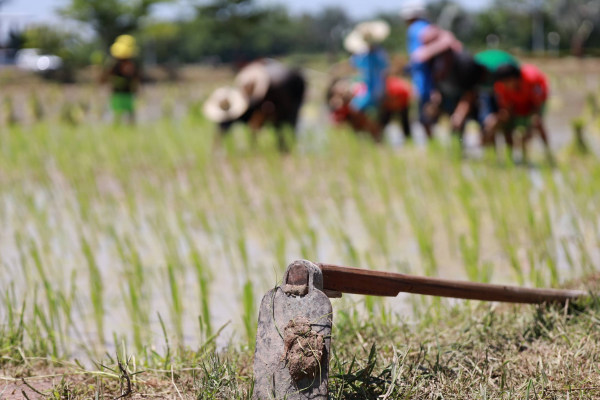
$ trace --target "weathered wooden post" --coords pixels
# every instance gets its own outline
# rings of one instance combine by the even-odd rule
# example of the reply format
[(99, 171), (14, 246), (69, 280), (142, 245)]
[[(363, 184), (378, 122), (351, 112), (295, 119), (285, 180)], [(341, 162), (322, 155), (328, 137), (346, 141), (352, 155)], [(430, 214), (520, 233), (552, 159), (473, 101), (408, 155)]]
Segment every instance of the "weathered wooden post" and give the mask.
[(284, 275), (282, 286), (273, 289), (264, 296), (260, 305), (254, 365), (255, 384), (254, 399), (286, 399), (290, 400), (309, 399), (328, 399), (328, 377), (332, 321), (332, 306), (327, 296), (323, 291), (323, 277), (320, 267), (308, 261), (300, 260), (289, 265)]

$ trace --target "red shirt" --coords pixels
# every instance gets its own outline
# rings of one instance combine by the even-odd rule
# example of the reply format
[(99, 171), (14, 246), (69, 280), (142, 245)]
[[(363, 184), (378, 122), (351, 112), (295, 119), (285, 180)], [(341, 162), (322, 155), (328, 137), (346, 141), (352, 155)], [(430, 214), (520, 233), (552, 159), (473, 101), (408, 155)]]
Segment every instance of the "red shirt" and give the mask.
[(386, 97), (384, 103), (385, 108), (389, 111), (401, 111), (408, 107), (411, 95), (411, 86), (405, 81), (397, 77), (391, 76), (387, 78), (386, 87)]
[(517, 116), (528, 116), (544, 104), (548, 96), (548, 82), (547, 78), (536, 66), (529, 64), (523, 64), (521, 67), (521, 81), (518, 89), (509, 89), (502, 82), (497, 82), (494, 87), (498, 100), (499, 106), (512, 112)]

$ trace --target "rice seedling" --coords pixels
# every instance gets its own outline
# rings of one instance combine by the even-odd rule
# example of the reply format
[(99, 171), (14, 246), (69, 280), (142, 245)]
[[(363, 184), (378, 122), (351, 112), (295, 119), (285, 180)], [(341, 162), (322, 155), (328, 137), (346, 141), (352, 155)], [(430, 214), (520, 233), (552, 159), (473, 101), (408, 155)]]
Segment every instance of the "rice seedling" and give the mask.
[(90, 298), (94, 313), (94, 320), (95, 320), (98, 339), (100, 346), (104, 346), (105, 342), (104, 329), (104, 287), (101, 273), (96, 261), (93, 250), (83, 235), (80, 237), (82, 250), (86, 260), (88, 269), (89, 277)]
[(255, 337), (256, 331), (256, 319), (255, 300), (253, 282), (249, 280), (244, 284), (242, 293), (243, 313), (242, 315), (248, 347), (254, 348)]

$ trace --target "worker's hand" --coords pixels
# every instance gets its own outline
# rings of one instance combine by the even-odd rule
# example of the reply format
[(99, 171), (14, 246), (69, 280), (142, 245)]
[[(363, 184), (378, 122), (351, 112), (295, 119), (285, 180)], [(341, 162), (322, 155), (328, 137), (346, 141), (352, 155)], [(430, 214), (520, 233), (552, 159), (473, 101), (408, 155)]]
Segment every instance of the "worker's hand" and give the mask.
[(435, 119), (439, 114), (440, 110), (439, 105), (434, 102), (430, 101), (425, 104), (423, 109), (424, 111), (425, 116), (426, 116), (431, 119)]
[(531, 117), (531, 123), (533, 127), (537, 128), (540, 126), (542, 122), (542, 118), (540, 114), (538, 113), (534, 113)]
[(464, 125), (466, 120), (466, 116), (464, 113), (460, 112), (456, 112), (451, 115), (450, 120), (453, 131), (461, 131), (463, 126)]
[(508, 110), (504, 109), (500, 109), (497, 114), (498, 116), (498, 118), (501, 123), (505, 123), (509, 121), (510, 117), (510, 113)]
[(461, 131), (465, 123), (471, 109), (469, 99), (464, 99), (459, 102), (456, 108), (450, 118), (451, 123), (453, 131)]

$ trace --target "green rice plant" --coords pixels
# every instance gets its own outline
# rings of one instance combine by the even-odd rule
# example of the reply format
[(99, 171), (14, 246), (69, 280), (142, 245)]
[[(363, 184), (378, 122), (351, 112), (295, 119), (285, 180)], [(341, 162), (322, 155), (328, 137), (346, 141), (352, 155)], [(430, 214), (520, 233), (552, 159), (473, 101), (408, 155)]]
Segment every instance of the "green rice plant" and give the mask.
[(586, 154), (589, 153), (589, 149), (583, 133), (585, 125), (583, 118), (577, 118), (573, 119), (571, 123), (575, 139), (575, 150), (582, 154)]
[(12, 97), (5, 97), (3, 101), (2, 113), (3, 117), (3, 124), (10, 127), (15, 125), (19, 122), (15, 112), (13, 101)]
[[(470, 280), (475, 281), (482, 281), (489, 278), (489, 276), (486, 277), (480, 269), (480, 220), (481, 210), (474, 204), (475, 194), (473, 186), (463, 177), (458, 190), (459, 200), (467, 217), (469, 232), (468, 237), (462, 234), (459, 240), (459, 245), (467, 274)], [(489, 273), (489, 269), (486, 271)]]
[(281, 231), (277, 231), (275, 234), (275, 237), (273, 241), (275, 259), (277, 264), (278, 269), (285, 269), (289, 260), (287, 260), (286, 245), (286, 238), (285, 233)]
[(29, 97), (28, 106), (29, 104), (29, 109), (33, 122), (39, 122), (43, 120), (45, 115), (44, 110), (41, 99), (36, 94), (32, 93)]
[(418, 209), (417, 202), (412, 195), (403, 193), (404, 205), (414, 233), (416, 237), (423, 263), (423, 270), (426, 276), (437, 276), (438, 270), (438, 265), (434, 249), (433, 236), (434, 228), (427, 216)]
[(525, 273), (522, 267), (517, 254), (517, 248), (513, 242), (507, 218), (505, 215), (500, 215), (499, 218), (497, 229), (498, 238), (504, 251), (508, 255), (509, 263), (514, 273), (518, 284), (522, 286), (525, 285)]
[(117, 249), (124, 266), (124, 271), (125, 279), (122, 285), (122, 296), (127, 306), (128, 313), (132, 323), (133, 341), (138, 351), (142, 350), (147, 339), (145, 333), (149, 324), (148, 311), (146, 305), (147, 299), (144, 292), (145, 284), (145, 275), (143, 266), (140, 257), (134, 244), (128, 239), (120, 239), (112, 229), (111, 233)]
[(102, 348), (105, 344), (104, 327), (105, 310), (104, 309), (104, 289), (102, 276), (94, 255), (94, 253), (89, 243), (84, 236), (80, 233), (80, 241), (82, 250), (87, 264), (90, 295), (90, 300), (91, 300), (99, 343)]
[(213, 333), (211, 320), (210, 305), (210, 284), (211, 280), (210, 275), (210, 271), (200, 255), (194, 248), (191, 253), (192, 262), (196, 272), (198, 282), (198, 286), (200, 294), (200, 307), (201, 311), (200, 320), (206, 338), (212, 337)]
[(179, 343), (183, 343), (183, 304), (181, 294), (179, 290), (180, 284), (177, 277), (177, 269), (173, 262), (167, 262), (166, 268), (170, 294), (171, 318), (176, 332)]
[(257, 315), (255, 307), (255, 298), (252, 280), (247, 280), (243, 287), (242, 299), (243, 313), (243, 320), (248, 348), (254, 348), (256, 331), (256, 325)]
[(53, 353), (57, 356), (57, 336), (62, 335), (60, 309), (57, 297), (57, 292), (50, 281), (50, 277), (44, 266), (42, 259), (42, 256), (33, 239), (30, 243), (30, 254), (33, 261), (34, 265), (43, 284), (46, 301), (46, 307), (48, 314), (48, 319), (42, 309), (36, 308), (38, 304), (34, 303), (34, 309), (42, 321), (48, 335), (52, 337), (53, 347)]

